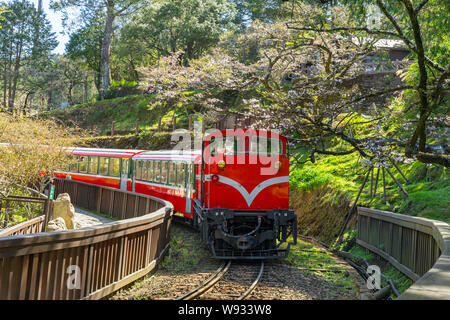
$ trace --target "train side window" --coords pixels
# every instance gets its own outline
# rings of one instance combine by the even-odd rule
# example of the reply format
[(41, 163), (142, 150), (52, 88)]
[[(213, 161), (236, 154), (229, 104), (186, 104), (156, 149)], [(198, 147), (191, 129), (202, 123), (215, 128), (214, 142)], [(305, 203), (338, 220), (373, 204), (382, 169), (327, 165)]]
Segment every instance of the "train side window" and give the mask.
[(226, 155), (234, 155), (238, 154), (242, 151), (241, 148), (241, 137), (236, 135), (232, 136), (231, 136), (220, 137), (222, 138), (211, 137), (209, 147), (209, 152), (211, 156), (215, 156), (218, 153), (223, 153)]
[(250, 136), (250, 152), (254, 154), (258, 154), (264, 156), (266, 156), (278, 154), (282, 154), (283, 149), (282, 146), (282, 141), (278, 139), (263, 137), (265, 136)]
[(168, 184), (172, 186), (176, 186), (176, 181), (177, 183), (176, 176), (176, 163), (174, 162), (169, 162), (168, 182)]
[(96, 156), (93, 156), (89, 157), (89, 166), (88, 173), (96, 175), (98, 170), (98, 157)]
[(187, 166), (183, 163), (178, 163), (177, 174), (177, 186), (183, 188), (185, 187), (185, 166)]
[(137, 160), (135, 163), (136, 169), (135, 168), (136, 179), (141, 180), (142, 178), (142, 162), (141, 160)]
[(86, 156), (80, 156), (79, 161), (79, 172), (82, 173), (87, 173), (88, 163), (88, 157)]
[(112, 176), (118, 177), (120, 172), (120, 159), (118, 158), (110, 158), (109, 165), (109, 175)]
[(190, 174), (190, 184), (193, 185), (194, 185), (195, 179), (195, 167), (193, 163), (192, 162), (189, 166)]
[(210, 140), (209, 145), (209, 152), (211, 156), (215, 156), (217, 153), (217, 144), (218, 142), (216, 141), (216, 137), (212, 137)]
[(99, 160), (99, 174), (104, 176), (108, 176), (109, 158), (105, 157), (100, 157)]
[(163, 184), (167, 184), (168, 178), (168, 162), (166, 161), (162, 161), (161, 164), (161, 181), (159, 181)]
[(155, 161), (154, 164), (154, 182), (159, 183), (161, 182), (161, 161)]
[(147, 169), (148, 167), (147, 174), (147, 180), (151, 182), (154, 181), (154, 172), (153, 167), (154, 169), (154, 161), (147, 161), (148, 164)]
[(142, 180), (146, 181), (147, 179), (148, 181), (148, 163), (150, 162), (143, 160), (142, 163)]
[(69, 166), (69, 167), (68, 171), (71, 172), (75, 173), (78, 172), (78, 156), (73, 156), (75, 157), (71, 157), (69, 161), (70, 161)]
[(282, 154), (283, 152), (283, 148), (282, 141), (279, 139), (267, 139), (267, 153), (270, 154)]

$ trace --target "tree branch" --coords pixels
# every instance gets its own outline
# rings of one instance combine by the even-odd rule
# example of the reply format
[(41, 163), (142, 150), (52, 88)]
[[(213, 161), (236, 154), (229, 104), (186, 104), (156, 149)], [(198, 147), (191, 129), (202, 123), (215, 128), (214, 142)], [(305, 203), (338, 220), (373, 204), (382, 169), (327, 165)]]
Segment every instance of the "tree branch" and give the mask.
[(423, 0), (414, 10), (415, 14), (417, 15), (422, 8), (423, 8), (428, 1), (429, 0)]

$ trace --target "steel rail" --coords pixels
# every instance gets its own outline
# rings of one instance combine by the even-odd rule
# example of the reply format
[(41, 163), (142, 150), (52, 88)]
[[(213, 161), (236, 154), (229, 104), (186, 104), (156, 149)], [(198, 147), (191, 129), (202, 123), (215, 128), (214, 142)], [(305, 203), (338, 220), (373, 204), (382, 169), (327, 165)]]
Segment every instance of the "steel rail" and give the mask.
[(192, 300), (198, 297), (204, 293), (217, 283), (223, 276), (228, 270), (231, 264), (231, 260), (229, 260), (227, 264), (225, 261), (224, 261), (217, 271), (207, 279), (201, 284), (190, 291), (176, 298), (175, 300)]
[(241, 296), (236, 299), (238, 300), (244, 300), (254, 289), (259, 282), (262, 276), (264, 268), (264, 263), (262, 260), (259, 272), (255, 280), (250, 286)]

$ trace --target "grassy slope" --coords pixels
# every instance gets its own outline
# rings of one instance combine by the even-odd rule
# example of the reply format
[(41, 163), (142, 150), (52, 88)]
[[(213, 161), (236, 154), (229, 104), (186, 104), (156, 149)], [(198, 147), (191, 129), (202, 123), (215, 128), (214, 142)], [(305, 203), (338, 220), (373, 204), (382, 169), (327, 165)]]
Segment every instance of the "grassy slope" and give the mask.
[[(405, 200), (403, 195), (391, 177), (386, 173), (387, 194), (388, 202), (384, 203), (381, 171), (377, 189), (376, 197), (371, 198), (369, 193), (370, 187), (370, 177), (359, 200), (359, 205), (415, 216), (424, 217), (444, 221), (450, 224), (450, 200), (449, 196), (450, 190), (449, 171), (440, 165), (430, 165), (430, 181), (427, 181), (427, 166), (416, 161), (411, 164), (399, 164), (400, 169), (404, 172), (410, 183), (406, 184), (399, 172), (394, 167), (390, 168), (396, 179), (401, 182), (408, 195)], [(360, 164), (356, 154), (342, 156), (320, 156), (314, 164), (309, 163), (300, 168), (293, 169), (291, 173), (291, 186), (295, 189), (305, 192), (310, 192), (317, 188), (327, 186), (332, 190), (339, 190), (350, 202), (354, 201), (361, 186), (367, 169)], [(335, 197), (331, 196), (324, 201), (336, 201)], [(374, 181), (377, 176), (374, 170)]]
[[(91, 129), (96, 125), (98, 134), (105, 135), (110, 133), (112, 121), (115, 121), (115, 131), (119, 133), (128, 133), (134, 131), (136, 124), (136, 119), (139, 119), (139, 127), (144, 130), (149, 129), (156, 128), (159, 116), (162, 116), (162, 122), (166, 124), (171, 123), (172, 116), (176, 113), (172, 110), (165, 110), (153, 106), (152, 101), (155, 95), (133, 95), (100, 101), (95, 101), (60, 109), (52, 110), (41, 115), (46, 118), (56, 118), (64, 124), (71, 126), (76, 125), (85, 129)], [(179, 108), (176, 111), (178, 125), (184, 125), (188, 116), (184, 114), (184, 108)]]

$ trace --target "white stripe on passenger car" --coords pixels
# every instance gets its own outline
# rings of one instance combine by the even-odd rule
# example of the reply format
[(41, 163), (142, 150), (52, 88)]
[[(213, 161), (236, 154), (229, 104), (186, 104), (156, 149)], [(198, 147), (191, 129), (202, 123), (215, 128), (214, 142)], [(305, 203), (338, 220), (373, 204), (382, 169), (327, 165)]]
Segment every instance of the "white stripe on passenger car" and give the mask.
[[(289, 182), (289, 176), (285, 176), (272, 178), (264, 181), (257, 185), (250, 193), (238, 182), (230, 178), (218, 175), (219, 179), (218, 182), (220, 182), (230, 186), (236, 189), (243, 197), (246, 201), (249, 207), (258, 194), (264, 189), (270, 186), (281, 183)], [(205, 181), (211, 181), (211, 174), (205, 176)]]

